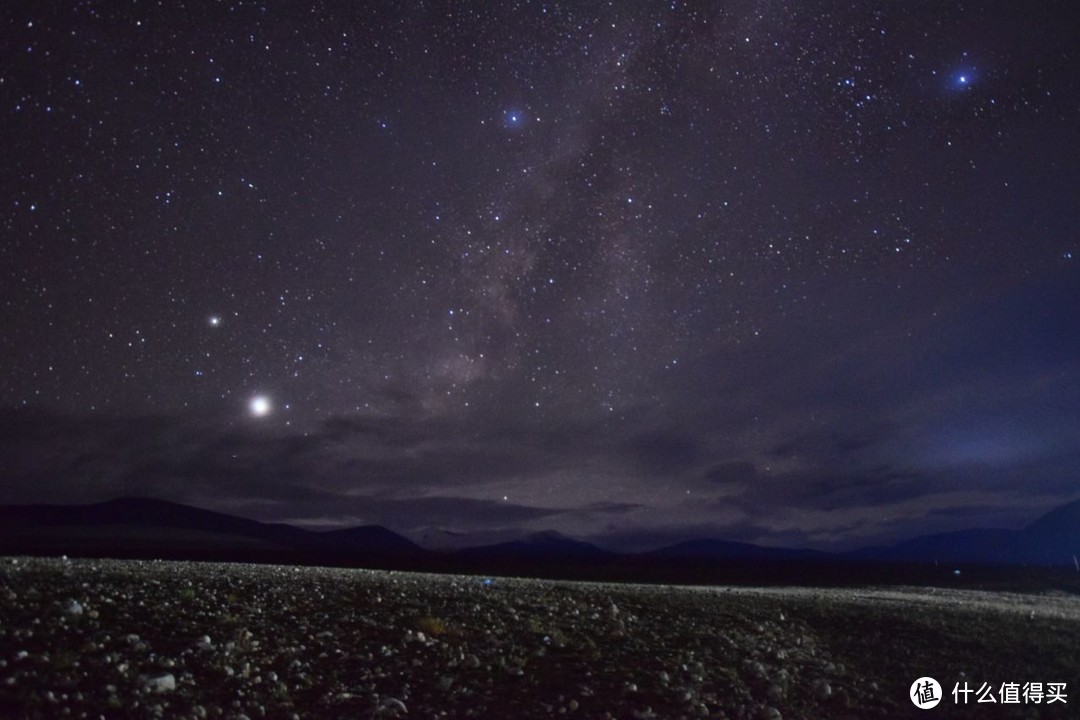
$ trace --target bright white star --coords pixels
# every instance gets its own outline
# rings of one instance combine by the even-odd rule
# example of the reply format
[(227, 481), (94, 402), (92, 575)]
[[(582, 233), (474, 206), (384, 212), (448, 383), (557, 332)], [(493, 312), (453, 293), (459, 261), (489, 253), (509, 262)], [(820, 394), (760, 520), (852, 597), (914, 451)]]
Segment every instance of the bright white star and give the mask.
[(222, 324), (222, 320), (220, 316), (213, 315), (208, 318), (208, 324), (212, 327), (218, 327)]
[(272, 411), (272, 405), (270, 399), (262, 395), (256, 395), (249, 402), (249, 411), (253, 417), (265, 417)]
[(521, 111), (515, 110), (505, 110), (503, 113), (503, 124), (505, 128), (512, 129), (523, 126), (525, 118)]

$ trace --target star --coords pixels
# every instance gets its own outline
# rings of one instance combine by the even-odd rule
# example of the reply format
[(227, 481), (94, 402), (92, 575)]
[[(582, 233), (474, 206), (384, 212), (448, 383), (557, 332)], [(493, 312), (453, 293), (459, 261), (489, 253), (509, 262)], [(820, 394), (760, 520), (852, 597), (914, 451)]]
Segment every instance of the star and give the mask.
[(523, 126), (525, 118), (524, 113), (518, 110), (509, 109), (503, 112), (503, 124), (506, 129), (516, 129)]
[(215, 328), (221, 326), (222, 322), (222, 317), (215, 315), (213, 315), (208, 318), (207, 322), (210, 326)]
[(970, 68), (966, 68), (954, 72), (951, 77), (951, 84), (954, 90), (967, 90), (973, 87), (977, 78), (974, 70)]
[(269, 415), (272, 409), (272, 404), (269, 398), (264, 395), (256, 395), (249, 400), (249, 411), (252, 416), (257, 418)]

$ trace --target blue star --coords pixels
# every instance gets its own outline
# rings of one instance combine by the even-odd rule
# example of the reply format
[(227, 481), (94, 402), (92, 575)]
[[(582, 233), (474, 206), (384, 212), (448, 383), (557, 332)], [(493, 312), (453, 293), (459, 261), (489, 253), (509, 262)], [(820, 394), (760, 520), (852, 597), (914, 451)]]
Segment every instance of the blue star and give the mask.
[(973, 86), (977, 78), (974, 69), (966, 68), (953, 73), (951, 77), (951, 87), (955, 90), (968, 90)]
[(503, 110), (502, 116), (503, 126), (509, 129), (516, 129), (522, 127), (525, 121), (525, 115), (522, 111), (514, 109)]

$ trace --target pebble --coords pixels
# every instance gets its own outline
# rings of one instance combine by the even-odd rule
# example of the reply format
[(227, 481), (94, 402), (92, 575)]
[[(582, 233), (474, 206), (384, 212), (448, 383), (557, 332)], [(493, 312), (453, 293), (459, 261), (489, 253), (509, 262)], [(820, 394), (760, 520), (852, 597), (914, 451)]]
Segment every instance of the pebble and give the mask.
[(833, 692), (830, 684), (823, 679), (817, 679), (812, 686), (812, 691), (815, 697), (820, 700), (827, 700), (832, 696)]
[(146, 689), (153, 692), (166, 692), (176, 690), (176, 681), (174, 675), (170, 673), (164, 673), (159, 675), (145, 677), (140, 684)]

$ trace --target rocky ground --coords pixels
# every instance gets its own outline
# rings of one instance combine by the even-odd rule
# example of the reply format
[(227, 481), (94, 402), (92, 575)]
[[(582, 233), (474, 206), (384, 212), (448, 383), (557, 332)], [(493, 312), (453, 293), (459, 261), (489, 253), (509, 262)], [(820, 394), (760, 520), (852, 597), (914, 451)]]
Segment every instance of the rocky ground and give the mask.
[[(908, 588), (849, 590), (648, 587), (337, 569), (171, 562), (0, 558), (0, 717), (7, 718), (503, 718), (858, 718), (889, 717), (1080, 717), (1080, 598), (1061, 594), (1032, 595)], [(1066, 702), (1001, 704), (955, 704), (950, 690), (964, 681), (973, 689), (1010, 683), (1065, 683)], [(944, 687), (945, 700), (933, 711), (919, 710), (907, 699), (911, 684), (920, 676), (934, 676)]]

